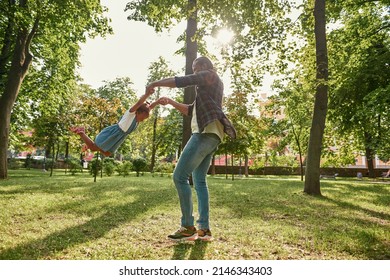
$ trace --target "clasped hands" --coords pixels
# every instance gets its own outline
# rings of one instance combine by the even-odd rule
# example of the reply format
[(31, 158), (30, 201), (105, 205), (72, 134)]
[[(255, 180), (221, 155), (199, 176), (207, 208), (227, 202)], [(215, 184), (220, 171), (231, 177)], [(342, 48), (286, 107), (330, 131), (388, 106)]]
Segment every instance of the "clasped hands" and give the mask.
[[(153, 102), (161, 105), (165, 105), (169, 104), (170, 98), (166, 97), (161, 97), (156, 100)], [(155, 91), (154, 86), (152, 84), (148, 84), (150, 85), (146, 86), (145, 94), (148, 96), (152, 95)]]

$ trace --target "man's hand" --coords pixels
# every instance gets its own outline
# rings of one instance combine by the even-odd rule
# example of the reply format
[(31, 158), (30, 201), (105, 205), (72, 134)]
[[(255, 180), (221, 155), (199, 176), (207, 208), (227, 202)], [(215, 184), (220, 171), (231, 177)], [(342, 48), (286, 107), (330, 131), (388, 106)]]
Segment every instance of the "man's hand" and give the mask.
[(164, 105), (164, 106), (168, 104), (169, 104), (170, 99), (166, 97), (160, 97), (157, 101), (160, 105)]

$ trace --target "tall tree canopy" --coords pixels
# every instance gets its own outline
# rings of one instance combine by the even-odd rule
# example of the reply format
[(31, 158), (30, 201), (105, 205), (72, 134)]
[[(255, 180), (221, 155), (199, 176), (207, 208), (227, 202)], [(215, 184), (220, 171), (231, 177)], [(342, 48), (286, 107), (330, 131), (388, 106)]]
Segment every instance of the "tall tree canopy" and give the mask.
[[(230, 30), (235, 34), (235, 38), (231, 43), (230, 52), (225, 51), (225, 58), (229, 57), (230, 63), (243, 63), (248, 59), (252, 59), (250, 83), (257, 85), (261, 83), (266, 63), (264, 63), (273, 51), (280, 49), (283, 44), (286, 26), (290, 24), (290, 19), (284, 16), (291, 10), (291, 1), (281, 0), (216, 0), (212, 1), (204, 0), (179, 0), (173, 1), (142, 0), (129, 2), (126, 9), (130, 13), (127, 19), (146, 22), (158, 32), (168, 29), (183, 21), (187, 21), (187, 28), (183, 34), (178, 40), (186, 42), (183, 48), (180, 48), (178, 52), (186, 54), (186, 74), (192, 73), (192, 62), (197, 56), (198, 49), (202, 55), (209, 55), (208, 47), (205, 42), (205, 37), (217, 34), (220, 29), (225, 28)], [(190, 124), (188, 120), (183, 123), (183, 144), (190, 131)], [(191, 103), (194, 99), (194, 92), (186, 91), (184, 95), (184, 103)]]
[[(75, 70), (78, 64), (79, 43), (85, 41), (87, 35), (93, 36), (99, 34), (103, 35), (111, 31), (108, 25), (108, 19), (103, 16), (104, 9), (97, 0), (86, 1), (80, 0), (9, 0), (0, 2), (0, 9), (1, 13), (0, 20), (0, 115), (0, 179), (7, 178), (7, 150), (9, 141), (10, 121), (12, 109), (17, 98), (23, 82), (31, 66), (43, 77), (49, 77), (53, 81), (57, 81), (56, 86), (67, 85), (66, 80), (75, 80)], [(56, 93), (50, 90), (51, 95)]]
[(374, 163), (375, 155), (379, 155), (382, 160), (387, 161), (390, 157), (389, 146), (390, 121), (389, 117), (390, 107), (389, 97), (390, 93), (390, 33), (389, 16), (384, 7), (377, 3), (368, 2), (357, 6), (347, 6), (348, 13), (339, 15), (343, 25), (330, 34), (331, 65), (333, 69), (332, 86), (330, 108), (330, 118), (338, 134), (345, 135), (352, 135), (361, 151), (364, 151), (367, 160), (370, 176), (374, 176)]

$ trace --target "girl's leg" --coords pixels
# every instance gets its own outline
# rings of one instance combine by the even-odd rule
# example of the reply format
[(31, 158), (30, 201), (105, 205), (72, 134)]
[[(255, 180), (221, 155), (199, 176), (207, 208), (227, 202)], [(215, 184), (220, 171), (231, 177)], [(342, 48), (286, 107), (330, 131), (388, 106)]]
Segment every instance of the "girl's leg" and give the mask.
[(101, 151), (99, 147), (97, 147), (93, 140), (88, 137), (85, 133), (86, 132), (81, 132), (77, 134), (82, 138), (82, 139), (90, 150), (93, 151)]
[(85, 132), (84, 128), (71, 128), (71, 131), (79, 135), (85, 143), (90, 150), (94, 152), (97, 151), (101, 152), (102, 154), (106, 156), (110, 156), (111, 154), (110, 152), (101, 150), (95, 143), (95, 142), (86, 135)]

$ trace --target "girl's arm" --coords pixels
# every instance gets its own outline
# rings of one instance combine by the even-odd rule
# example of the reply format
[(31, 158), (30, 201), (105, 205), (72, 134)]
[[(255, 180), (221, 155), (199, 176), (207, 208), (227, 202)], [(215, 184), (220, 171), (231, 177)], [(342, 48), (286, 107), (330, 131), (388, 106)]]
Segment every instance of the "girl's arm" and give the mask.
[(150, 92), (146, 91), (144, 95), (140, 97), (140, 99), (130, 108), (130, 112), (135, 112), (144, 102), (145, 104), (146, 99), (153, 93), (152, 91)]
[(187, 117), (189, 110), (188, 112), (189, 105), (187, 104), (180, 103), (175, 101), (171, 99), (166, 97), (163, 97), (158, 100), (162, 99), (160, 104), (163, 105), (169, 104), (171, 105), (180, 112), (184, 115), (186, 115)]
[(157, 100), (153, 102), (149, 105), (149, 109), (151, 110), (156, 106), (161, 103), (159, 103), (159, 100), (158, 100)]

